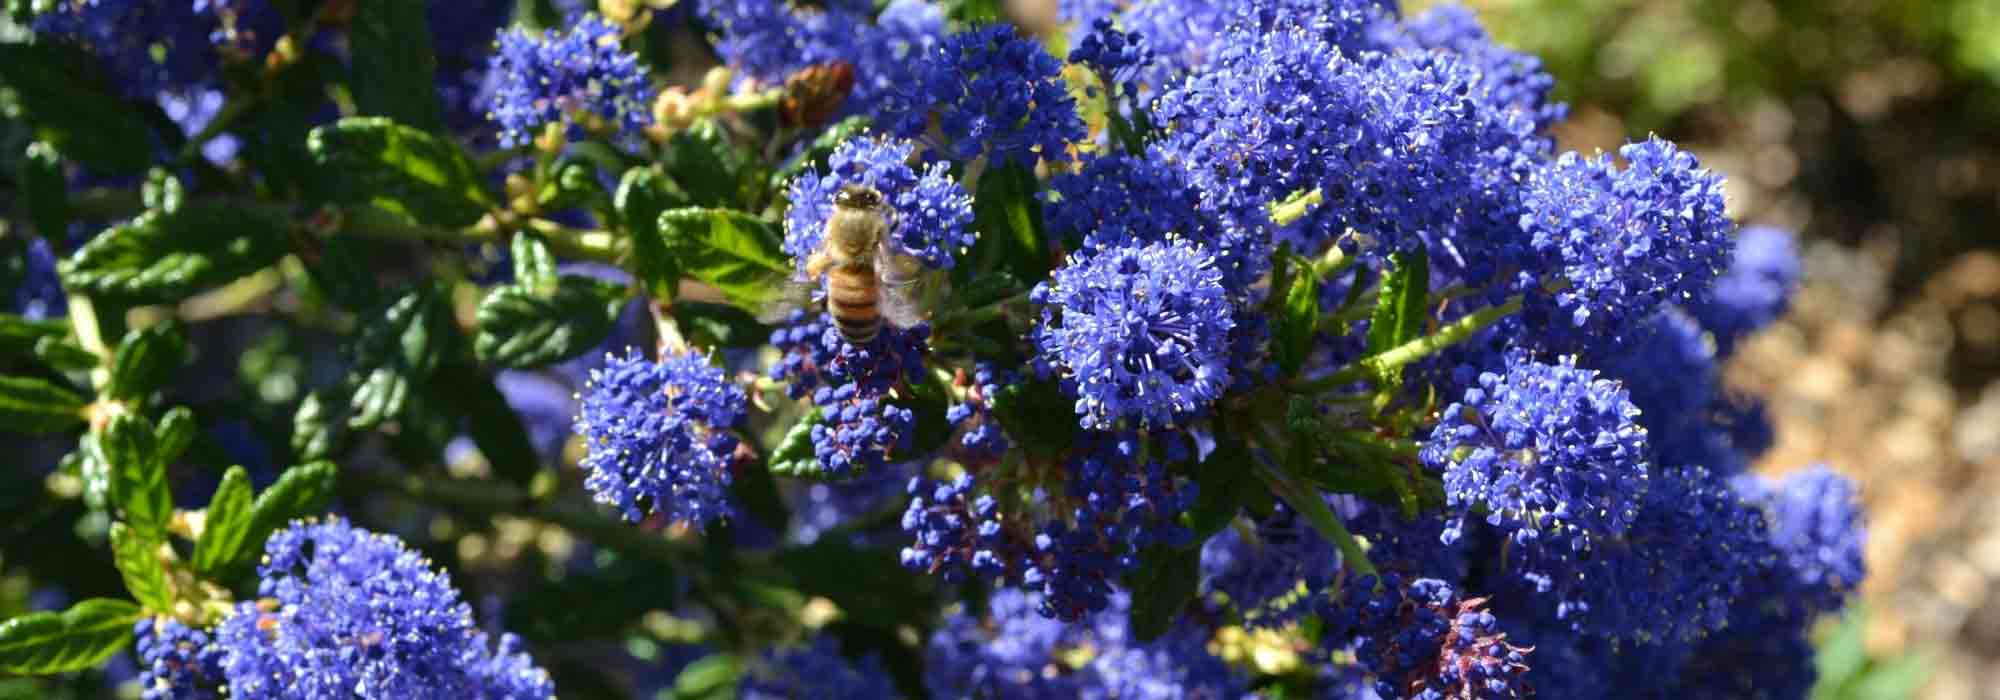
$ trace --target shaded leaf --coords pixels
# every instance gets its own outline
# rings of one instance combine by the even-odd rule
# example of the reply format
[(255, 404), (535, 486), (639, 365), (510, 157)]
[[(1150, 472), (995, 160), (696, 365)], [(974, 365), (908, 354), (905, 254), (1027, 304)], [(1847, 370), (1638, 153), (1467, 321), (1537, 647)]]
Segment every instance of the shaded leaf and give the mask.
[(49, 380), (37, 377), (0, 376), (0, 429), (17, 433), (44, 433), (65, 431), (85, 422), (86, 401), (80, 395)]
[(427, 380), (438, 364), (445, 333), (450, 333), (448, 312), (435, 293), (425, 288), (419, 288), (398, 299), (375, 320), (364, 326), (353, 351), (355, 366), (347, 381), (352, 390), (353, 411), (347, 423), (354, 428), (371, 428), (401, 415), (414, 389)]
[(465, 430), (489, 464), (494, 474), (517, 485), (527, 486), (541, 467), (541, 459), (529, 437), (528, 429), (497, 387), (492, 375), (468, 361), (448, 363), (434, 380), (432, 390), (434, 396), (450, 398), (439, 403), (456, 408), (465, 417)]
[(339, 443), (345, 436), (344, 402), (339, 401), (322, 391), (315, 391), (305, 397), (294, 414), (290, 445), (295, 460), (301, 462), (315, 461), (332, 457)]
[(760, 321), (750, 312), (725, 304), (681, 300), (674, 303), (671, 309), (672, 315), (689, 341), (697, 346), (714, 348), (723, 347), (754, 347), (767, 343), (773, 328)]
[(678, 599), (675, 587), (657, 585), (674, 574), (658, 561), (621, 559), (611, 565), (590, 572), (575, 574), (532, 588), (509, 600), (505, 616), (510, 630), (537, 642), (561, 642), (615, 637), (633, 625), (648, 611), (673, 609)]
[(677, 293), (677, 284), (682, 275), (679, 265), (660, 232), (660, 214), (669, 209), (685, 207), (690, 201), (685, 192), (654, 168), (633, 168), (625, 172), (613, 200), (621, 225), (631, 236), (633, 270), (651, 297), (662, 300), (673, 300)]
[(744, 670), (742, 660), (734, 654), (716, 653), (699, 659), (682, 669), (674, 681), (669, 697), (673, 700), (729, 700), (737, 697), (737, 687)]
[(38, 234), (53, 241), (65, 237), (72, 213), (68, 197), (68, 184), (63, 171), (60, 155), (54, 145), (44, 142), (36, 142), (29, 145), (21, 164), (20, 181), (21, 191), (28, 208), (29, 219)]
[(353, 75), (349, 82), (358, 114), (384, 117), (427, 131), (440, 132), (444, 125), (435, 79), (437, 65), (426, 20), (425, 3), (402, 0), (356, 0), (348, 32)]
[(189, 358), (187, 339), (177, 323), (167, 322), (147, 328), (129, 332), (115, 351), (111, 367), (110, 379), (103, 392), (109, 397), (118, 400), (132, 400), (141, 399), (162, 387), (176, 375)]
[(1129, 618), (1130, 628), (1135, 640), (1148, 643), (1166, 633), (1193, 599), (1197, 591), (1200, 572), (1200, 548), (1185, 548), (1151, 547), (1141, 552), (1139, 565), (1128, 577), (1131, 599)]
[(1319, 290), (1320, 280), (1312, 271), (1311, 264), (1295, 264), (1290, 265), (1291, 274), (1285, 293), (1272, 318), (1272, 351), (1286, 375), (1295, 374), (1311, 352), (1320, 316)]
[(1039, 194), (1039, 182), (1027, 167), (1017, 163), (1011, 163), (1004, 167), (985, 171), (978, 180), (973, 204), (975, 228), (980, 234), (968, 257), (969, 263), (954, 268), (955, 282), (964, 283), (1002, 268), (1031, 279), (1040, 279), (1050, 268)]
[(1054, 457), (1074, 444), (1079, 427), (1073, 401), (1066, 396), (1056, 382), (1044, 378), (1004, 385), (993, 398), (993, 413), (1009, 436), (1031, 454), (1046, 457)]
[(927, 577), (912, 576), (901, 566), (897, 550), (890, 548), (865, 548), (855, 546), (844, 538), (824, 537), (810, 545), (789, 548), (779, 551), (775, 559), (777, 565), (793, 576), (795, 587), (806, 594), (830, 599), (856, 624), (892, 627), (907, 619), (909, 611), (935, 607), (936, 602)]
[(41, 139), (66, 155), (104, 175), (133, 175), (145, 170), (154, 155), (153, 134), (144, 119), (115, 94), (96, 68), (97, 60), (65, 42), (44, 41), (35, 43), (9, 42), (0, 45), (0, 116), (26, 124)]
[(290, 249), (290, 222), (280, 208), (241, 205), (217, 201), (188, 202), (172, 212), (150, 211), (98, 234), (57, 267), (65, 287), (75, 293), (86, 293), (132, 304), (173, 302), (208, 288), (224, 284), (274, 263)]
[(754, 199), (755, 191), (764, 181), (748, 154), (734, 144), (725, 130), (712, 120), (703, 119), (675, 133), (669, 141), (660, 161), (664, 173), (686, 194), (692, 206), (716, 208), (744, 208)]
[(141, 608), (129, 601), (97, 598), (83, 601), (62, 612), (37, 612), (0, 623), (0, 671), (19, 674), (42, 675), (80, 671), (95, 667), (131, 642), (133, 627), (141, 617)]
[(493, 202), (483, 187), (478, 171), (456, 143), (382, 117), (354, 117), (312, 130), (307, 144), (335, 201), (369, 204), (426, 225), (461, 227), (475, 223)]
[(480, 360), (511, 368), (533, 368), (573, 358), (601, 344), (617, 323), (627, 298), (625, 285), (581, 276), (564, 276), (546, 297), (521, 285), (496, 287), (477, 309), (478, 333), (475, 340), (475, 350)]

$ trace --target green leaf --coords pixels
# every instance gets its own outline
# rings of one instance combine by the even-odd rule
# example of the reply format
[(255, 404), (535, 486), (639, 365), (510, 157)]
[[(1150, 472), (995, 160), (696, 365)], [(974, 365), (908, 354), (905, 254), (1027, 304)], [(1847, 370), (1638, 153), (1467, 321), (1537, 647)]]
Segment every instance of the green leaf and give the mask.
[[(233, 572), (257, 559), (264, 549), (265, 540), (274, 532), (295, 519), (322, 515), (334, 491), (337, 469), (331, 462), (315, 462), (290, 468), (271, 486), (257, 496), (250, 508), (247, 528), (243, 535), (243, 545), (238, 548), (237, 557), (217, 567), (218, 572)], [(219, 578), (229, 579), (226, 573)]]
[(166, 464), (159, 456), (158, 439), (153, 426), (146, 419), (127, 413), (110, 417), (97, 439), (98, 452), (111, 473), (111, 502), (122, 513), (124, 520), (148, 535), (163, 539), (174, 511), (171, 491), (167, 481)]
[(68, 195), (68, 187), (62, 166), (60, 155), (53, 145), (45, 142), (30, 143), (22, 160), (20, 176), (21, 191), (28, 208), (29, 218), (38, 234), (50, 240), (59, 240), (67, 235), (67, 225), (72, 216)]
[(515, 235), (510, 244), (515, 284), (542, 297), (554, 293), (559, 277), (556, 258), (542, 238), (532, 233), (522, 232)]
[(112, 523), (110, 537), (116, 567), (120, 571), (127, 589), (144, 608), (158, 614), (171, 614), (173, 602), (160, 556), (162, 541), (157, 537), (129, 527), (124, 523)]
[(37, 138), (102, 175), (135, 175), (147, 169), (154, 151), (151, 130), (138, 111), (114, 95), (114, 91), (94, 67), (100, 64), (93, 57), (65, 42), (44, 41), (33, 43), (9, 42), (0, 45), (0, 117), (32, 127)]
[(156, 442), (156, 457), (164, 463), (171, 463), (180, 458), (193, 443), (199, 432), (199, 428), (190, 409), (184, 406), (178, 406), (166, 412), (154, 431)]
[(544, 297), (523, 286), (512, 285), (495, 288), (479, 306), (476, 314), (479, 330), (475, 340), (475, 351), (481, 360), (512, 369), (539, 367), (575, 357), (601, 344), (616, 324), (627, 299), (627, 287), (617, 283), (578, 276), (562, 276), (554, 292)]
[(469, 361), (446, 363), (432, 383), (432, 396), (451, 397), (438, 403), (456, 408), (465, 416), (465, 430), (487, 461), (494, 474), (517, 485), (527, 486), (541, 469), (541, 459), (522, 420), (495, 385), (493, 376)]
[(1073, 402), (1055, 381), (1042, 379), (1004, 385), (993, 398), (993, 413), (1007, 433), (1032, 455), (1053, 458), (1073, 445), (1079, 428)]
[(172, 303), (207, 288), (221, 285), (273, 264), (290, 249), (291, 222), (275, 207), (247, 206), (217, 201), (189, 202), (172, 212), (150, 211), (98, 234), (57, 267), (66, 289), (72, 292), (108, 297), (125, 304)]
[(448, 314), (438, 294), (426, 288), (418, 288), (397, 300), (374, 321), (365, 325), (352, 353), (356, 367), (347, 380), (353, 392), (352, 401), (353, 411), (348, 422), (351, 427), (367, 429), (402, 415), (414, 389), (426, 381), (435, 370), (445, 348), (441, 347), (451, 329)]
[(704, 657), (689, 664), (676, 677), (669, 696), (672, 700), (730, 700), (737, 696), (738, 683), (744, 671), (742, 660), (734, 654), (716, 653)]
[(767, 460), (769, 470), (773, 475), (804, 479), (827, 480), (831, 477), (818, 462), (811, 439), (812, 428), (825, 422), (820, 408), (814, 407), (789, 428)]
[(715, 208), (743, 208), (753, 200), (754, 191), (764, 182), (748, 155), (731, 142), (726, 131), (712, 120), (705, 119), (673, 134), (660, 160), (663, 171), (685, 193), (693, 206)]
[(1212, 535), (1227, 527), (1240, 511), (1247, 492), (1262, 487), (1245, 467), (1251, 463), (1252, 457), (1247, 447), (1236, 439), (1218, 439), (1216, 450), (1208, 458), (1191, 469), (1193, 480), (1198, 486), (1195, 503), (1187, 513), (1186, 522), (1195, 534), (1190, 546), (1197, 548)]
[(83, 601), (62, 612), (37, 612), (0, 623), (0, 672), (31, 675), (45, 675), (80, 671), (93, 668), (128, 645), (132, 638), (132, 628), (142, 616), (141, 608), (129, 601), (97, 598)]
[(872, 122), (867, 116), (855, 115), (842, 120), (826, 128), (803, 150), (789, 159), (771, 175), (767, 184), (770, 190), (784, 190), (799, 175), (809, 170), (816, 170), (825, 165), (827, 159), (838, 146), (857, 136), (866, 133)]
[(67, 338), (50, 336), (41, 338), (35, 342), (32, 352), (33, 356), (50, 367), (63, 371), (82, 371), (96, 368), (99, 364), (99, 359), (76, 342)]
[(350, 83), (358, 114), (386, 117), (426, 131), (441, 132), (444, 126), (441, 107), (434, 78), (438, 66), (426, 21), (425, 4), (403, 0), (357, 0), (348, 33), (353, 74)]
[(79, 370), (95, 368), (98, 363), (97, 358), (68, 338), (70, 327), (68, 319), (32, 320), (13, 314), (0, 314), (0, 357), (19, 359), (37, 359), (58, 370)]
[(679, 300), (672, 305), (671, 313), (688, 340), (696, 346), (715, 348), (722, 347), (754, 347), (767, 343), (773, 328), (761, 322), (751, 313), (730, 305), (686, 300)]
[(473, 163), (455, 143), (381, 117), (354, 117), (312, 130), (307, 145), (327, 182), (331, 199), (351, 203), (367, 203), (422, 224), (453, 227), (473, 225), (491, 206), (492, 202)]
[(677, 285), (682, 276), (680, 266), (660, 229), (660, 214), (668, 209), (686, 207), (690, 200), (674, 183), (655, 168), (633, 168), (626, 171), (614, 196), (613, 203), (622, 226), (631, 236), (633, 272), (641, 280), (650, 297), (671, 302), (677, 295)]
[(1195, 596), (1199, 578), (1200, 548), (1185, 548), (1151, 547), (1141, 552), (1139, 565), (1128, 577), (1131, 599), (1129, 618), (1132, 633), (1139, 642), (1150, 642), (1168, 631)]
[(197, 540), (192, 561), (194, 570), (205, 577), (213, 578), (223, 573), (232, 562), (239, 561), (247, 556), (248, 536), (252, 526), (253, 490), (246, 470), (240, 466), (232, 466), (225, 473), (204, 514), (202, 533)]
[[(1367, 355), (1372, 356), (1414, 340), (1423, 334), (1427, 314), (1429, 275), (1427, 254), (1420, 248), (1414, 251), (1398, 252), (1390, 255), (1390, 270), (1383, 276), (1377, 305), (1372, 316), (1367, 341)], [(1397, 370), (1392, 377), (1381, 377), (1385, 383), (1398, 383), (1401, 373)]]
[(970, 264), (958, 266), (960, 276), (954, 282), (963, 283), (1004, 268), (1023, 278), (1040, 279), (1050, 270), (1039, 192), (1039, 183), (1030, 169), (1018, 163), (1011, 163), (1004, 167), (988, 170), (980, 176), (974, 200), (974, 225), (980, 235), (969, 256)]
[(36, 377), (0, 376), (0, 429), (18, 433), (45, 433), (66, 431), (85, 422), (87, 405), (83, 397), (46, 379)]
[(659, 216), (659, 232), (673, 258), (684, 273), (718, 288), (734, 305), (747, 310), (758, 310), (781, 291), (777, 281), (792, 273), (792, 266), (780, 248), (782, 239), (775, 226), (744, 212), (719, 209), (684, 208), (665, 211)]
[(189, 356), (186, 338), (177, 323), (167, 322), (144, 329), (129, 332), (117, 348), (112, 362), (109, 382), (104, 389), (105, 395), (116, 400), (136, 400), (144, 398), (170, 381), (188, 360)]
[(290, 445), (295, 460), (301, 462), (317, 461), (332, 457), (340, 442), (344, 439), (346, 422), (343, 413), (344, 402), (323, 391), (315, 391), (305, 396), (294, 415)]
[(1289, 376), (1297, 372), (1311, 351), (1321, 313), (1319, 299), (1320, 280), (1313, 272), (1311, 263), (1295, 263), (1290, 266), (1291, 273), (1287, 290), (1272, 319), (1272, 350), (1284, 373)]
[(676, 587), (657, 585), (673, 572), (657, 561), (622, 558), (612, 564), (586, 573), (574, 574), (532, 588), (509, 600), (505, 614), (509, 630), (539, 643), (550, 643), (615, 638), (652, 610), (672, 610), (678, 601)]

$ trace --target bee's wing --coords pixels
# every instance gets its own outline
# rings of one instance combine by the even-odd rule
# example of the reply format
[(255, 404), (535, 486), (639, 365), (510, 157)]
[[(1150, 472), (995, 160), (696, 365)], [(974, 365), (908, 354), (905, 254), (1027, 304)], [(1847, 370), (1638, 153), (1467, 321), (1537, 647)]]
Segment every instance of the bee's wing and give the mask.
[(765, 303), (756, 316), (760, 322), (769, 325), (775, 325), (787, 322), (794, 312), (803, 311), (810, 313), (817, 308), (823, 284), (818, 280), (807, 279), (800, 277), (788, 277), (783, 279), (782, 287), (773, 299)]
[(923, 300), (926, 283), (924, 278), (926, 270), (921, 261), (913, 257), (892, 252), (887, 245), (877, 251), (875, 268), (878, 275), (881, 294), (880, 312), (891, 324), (901, 328), (908, 328), (926, 321), (927, 314)]

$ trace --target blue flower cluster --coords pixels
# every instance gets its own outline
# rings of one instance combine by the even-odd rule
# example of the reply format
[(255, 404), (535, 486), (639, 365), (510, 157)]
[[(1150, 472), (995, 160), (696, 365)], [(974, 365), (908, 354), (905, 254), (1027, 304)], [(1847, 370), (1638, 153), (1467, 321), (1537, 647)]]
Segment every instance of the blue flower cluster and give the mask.
[(848, 342), (824, 314), (812, 315), (794, 311), (788, 323), (772, 331), (771, 342), (784, 356), (771, 370), (772, 379), (789, 382), (788, 391), (795, 399), (809, 395), (820, 412), (821, 421), (810, 429), (817, 463), (831, 476), (838, 478), (867, 474), (882, 468), (909, 448), (915, 417), (911, 410), (892, 401), (891, 391), (900, 383), (921, 382), (929, 328), (922, 326), (907, 329), (886, 325), (877, 337), (860, 347)]
[(1068, 145), (1084, 138), (1084, 126), (1060, 74), (1063, 63), (1034, 40), (1020, 36), (1012, 25), (995, 24), (947, 36), (938, 46), (922, 55), (911, 67), (911, 76), (888, 97), (884, 109), (885, 128), (908, 139), (922, 136), (931, 128), (933, 115), (945, 138), (944, 151), (962, 161), (985, 155), (997, 166), (1013, 163), (1031, 167), (1040, 160), (1068, 161)]
[[(99, 59), (129, 97), (151, 98), (162, 92), (177, 92), (216, 82), (222, 57), (216, 40), (228, 36), (215, 4), (198, 0), (61, 0), (34, 17), (33, 28), (38, 34), (66, 38), (83, 46)], [(278, 14), (259, 0), (252, 0), (231, 15), (250, 14), (240, 18), (247, 25), (254, 19), (277, 20)], [(277, 36), (267, 36), (265, 46)]]
[(1689, 311), (1700, 320), (1701, 327), (1713, 335), (1718, 357), (1728, 357), (1746, 335), (1771, 324), (1788, 308), (1791, 295), (1803, 275), (1793, 235), (1781, 229), (1765, 226), (1752, 226), (1741, 229), (1736, 237), (1729, 267), (1716, 279), (1704, 300), (1695, 304)]
[(1018, 378), (1012, 373), (998, 368), (988, 363), (978, 363), (972, 377), (966, 378), (961, 371), (957, 379), (964, 386), (965, 398), (947, 409), (946, 418), (955, 427), (962, 431), (958, 443), (963, 452), (963, 460), (974, 463), (996, 461), (1002, 458), (1012, 445), (1003, 428), (992, 414), (992, 402), (1002, 386), (1014, 383)]
[(1256, 519), (1248, 528), (1228, 527), (1207, 541), (1201, 551), (1202, 589), (1220, 595), (1241, 614), (1247, 626), (1281, 626), (1312, 612), (1311, 597), (1325, 590), (1341, 567), (1338, 551), (1289, 507), (1278, 503), (1271, 515)]
[(298, 523), (271, 536), (265, 547), (257, 600), (242, 602), (214, 633), (231, 697), (240, 700), (433, 699), (546, 700), (555, 696), (548, 674), (536, 666), (511, 635), (504, 635), (496, 648), (472, 621), (471, 612), (443, 573), (395, 538), (357, 529), (339, 519), (320, 523)]
[(828, 173), (810, 171), (792, 180), (786, 195), (792, 205), (786, 210), (784, 252), (794, 257), (802, 275), (806, 259), (820, 248), (833, 207), (834, 194), (850, 184), (870, 187), (881, 193), (890, 212), (890, 249), (915, 257), (933, 269), (952, 269), (958, 255), (976, 242), (977, 232), (972, 229), (971, 196), (951, 177), (947, 163), (932, 161), (914, 168), (915, 145), (907, 141), (884, 137), (846, 141), (827, 157)]
[(1385, 577), (1359, 576), (1349, 581), (1338, 598), (1327, 602), (1320, 615), (1328, 626), (1322, 642), (1336, 649), (1351, 649), (1357, 664), (1375, 678), (1374, 691), (1381, 697), (1417, 700), (1529, 698), (1537, 694), (1526, 680), (1528, 648), (1511, 643), (1495, 615), (1483, 608), (1484, 600), (1463, 598), (1445, 581), (1423, 578), (1407, 581), (1393, 574)]
[(1161, 700), (1243, 697), (1248, 690), (1241, 675), (1206, 649), (1211, 631), (1186, 620), (1151, 642), (1137, 642), (1127, 624), (1130, 597), (1120, 590), (1106, 610), (1075, 624), (1065, 624), (1036, 614), (1043, 606), (1035, 594), (1009, 589), (994, 592), (985, 615), (961, 612), (950, 616), (929, 638), (924, 683), (932, 698), (1004, 698), (1012, 700), (1035, 700), (1065, 698)]
[(700, 4), (701, 17), (719, 33), (714, 48), (728, 64), (752, 80), (768, 85), (780, 85), (792, 74), (815, 65), (841, 61), (853, 67), (857, 78), (840, 111), (849, 114), (876, 114), (886, 94), (910, 80), (916, 61), (935, 49), (946, 32), (942, 8), (928, 0), (892, 0), (875, 16), (876, 3), (860, 0), (839, 0), (806, 7), (782, 0), (731, 0)]
[(573, 427), (586, 440), (588, 452), (579, 465), (589, 472), (585, 485), (601, 503), (615, 506), (631, 521), (650, 513), (697, 527), (734, 513), (727, 489), (732, 481), (737, 439), (731, 432), (745, 413), (747, 394), (728, 380), (703, 352), (669, 350), (658, 363), (633, 348), (624, 357), (608, 356), (604, 369), (593, 371)]
[(873, 653), (853, 662), (842, 656), (839, 645), (831, 636), (820, 636), (809, 645), (767, 650), (751, 667), (738, 691), (739, 700), (793, 700), (799, 698), (822, 698), (828, 700), (873, 700), (900, 697), (878, 658)]
[(541, 135), (545, 126), (559, 123), (569, 139), (581, 138), (593, 132), (613, 135), (630, 144), (653, 119), (651, 110), (654, 94), (647, 68), (621, 46), (622, 27), (591, 15), (563, 31), (550, 29), (538, 36), (520, 29), (503, 32), (489, 64), (493, 87), (487, 100), (490, 119), (499, 126), (502, 146), (525, 146)]
[(135, 644), (140, 666), (140, 687), (143, 700), (219, 700), (224, 697), (224, 682), (222, 668), (223, 650), (212, 643), (208, 634), (172, 618), (144, 618), (134, 626)]
[(991, 495), (974, 495), (972, 476), (962, 475), (948, 482), (940, 482), (921, 477), (911, 477), (906, 488), (911, 500), (901, 519), (901, 528), (912, 540), (900, 551), (901, 562), (907, 568), (937, 575), (949, 582), (962, 581), (968, 569), (987, 579), (1005, 573), (1009, 558), (1003, 551), (1002, 523), (998, 520), (999, 504)]
[(1172, 426), (1205, 410), (1230, 386), (1230, 332), (1234, 326), (1229, 299), (1212, 256), (1190, 241), (1174, 239), (1105, 250), (1055, 271), (1050, 282), (1034, 292), (1045, 311), (1034, 337), (1044, 359), (1076, 398), (1076, 410), (1085, 428), (1112, 428), (1127, 419), (1140, 426)]

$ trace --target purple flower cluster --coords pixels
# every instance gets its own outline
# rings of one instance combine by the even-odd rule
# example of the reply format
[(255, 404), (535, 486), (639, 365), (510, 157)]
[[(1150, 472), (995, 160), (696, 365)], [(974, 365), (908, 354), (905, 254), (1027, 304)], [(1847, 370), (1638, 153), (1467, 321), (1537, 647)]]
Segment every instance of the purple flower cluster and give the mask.
[(579, 465), (590, 473), (584, 483), (600, 503), (616, 506), (626, 518), (635, 521), (650, 513), (698, 527), (734, 513), (727, 490), (732, 481), (737, 438), (729, 432), (742, 418), (748, 400), (743, 390), (729, 381), (703, 352), (670, 351), (657, 363), (631, 348), (624, 357), (608, 356), (604, 368), (593, 371), (574, 424), (574, 431), (585, 439), (588, 453)]
[(448, 577), (396, 538), (360, 530), (338, 519), (321, 523), (298, 523), (271, 536), (259, 572), (259, 600), (243, 602), (215, 631), (216, 644), (223, 650), (221, 665), (232, 698), (243, 700), (353, 700), (422, 699), (545, 700), (555, 696), (548, 674), (536, 666), (511, 635), (504, 635), (496, 648), (472, 620), (470, 608), (460, 600)]
[(1336, 600), (1329, 601), (1321, 615), (1328, 627), (1322, 642), (1334, 648), (1351, 648), (1357, 664), (1375, 677), (1374, 691), (1382, 697), (1416, 700), (1445, 700), (1449, 698), (1507, 699), (1536, 697), (1535, 690), (1525, 679), (1530, 648), (1512, 643), (1494, 615), (1483, 608), (1485, 600), (1463, 598), (1446, 581), (1424, 578), (1406, 582), (1394, 574), (1384, 577), (1360, 576), (1350, 581)]
[(1076, 400), (1075, 410), (1085, 428), (1111, 428), (1126, 420), (1140, 426), (1170, 426), (1203, 413), (1230, 386), (1230, 333), (1234, 325), (1229, 299), (1213, 257), (1199, 246), (1184, 240), (1171, 240), (1104, 250), (1058, 270), (1034, 293), (1044, 309), (1035, 339), (1042, 356)]
[(222, 663), (224, 651), (212, 642), (208, 634), (172, 618), (144, 618), (133, 627), (140, 667), (139, 681), (143, 700), (219, 700), (224, 697)]
[(1247, 626), (1280, 626), (1313, 612), (1310, 597), (1324, 591), (1340, 568), (1339, 556), (1333, 545), (1325, 540), (1290, 508), (1279, 503), (1271, 515), (1255, 519), (1247, 528), (1226, 528), (1205, 543), (1201, 553), (1202, 586), (1205, 591), (1225, 595), (1229, 604), (1240, 612)]
[(647, 68), (621, 46), (622, 27), (593, 16), (588, 16), (563, 31), (551, 29), (538, 36), (517, 28), (500, 34), (489, 65), (493, 85), (487, 100), (490, 119), (501, 128), (500, 141), (505, 147), (530, 144), (548, 124), (560, 124), (568, 138), (580, 138), (591, 132), (613, 135), (629, 143), (637, 140), (642, 129), (651, 123), (654, 94)]
[(885, 128), (908, 139), (922, 136), (931, 127), (933, 113), (945, 139), (944, 149), (955, 159), (970, 160), (984, 154), (997, 166), (1012, 163), (1030, 167), (1040, 160), (1068, 161), (1067, 146), (1084, 138), (1084, 125), (1060, 76), (1062, 62), (1033, 40), (1019, 35), (1013, 26), (998, 23), (947, 36), (938, 46), (922, 55), (912, 67), (908, 81), (887, 98), (884, 111)]
[(915, 147), (911, 142), (884, 137), (849, 140), (828, 156), (828, 173), (809, 171), (792, 180), (786, 196), (791, 204), (786, 213), (784, 251), (794, 258), (802, 275), (806, 260), (820, 248), (833, 207), (834, 194), (849, 185), (864, 185), (880, 192), (889, 210), (891, 249), (917, 258), (932, 269), (951, 269), (958, 254), (975, 243), (978, 233), (972, 229), (971, 198), (949, 173), (946, 163), (931, 161), (918, 167), (912, 165)]
[(869, 21), (877, 4), (866, 0), (835, 0), (807, 8), (784, 0), (728, 0), (700, 3), (701, 17), (720, 34), (714, 46), (723, 59), (745, 76), (764, 85), (781, 85), (789, 75), (817, 64), (840, 60), (854, 67), (857, 80), (840, 111), (852, 114), (874, 114), (888, 92), (909, 81), (916, 60), (936, 49), (946, 32), (942, 8), (928, 0), (893, 0)]
[(912, 540), (901, 552), (901, 562), (906, 568), (938, 575), (949, 583), (963, 580), (968, 569), (986, 579), (1003, 574), (1008, 564), (1008, 557), (1003, 553), (1002, 524), (998, 519), (998, 503), (991, 495), (973, 494), (974, 479), (966, 474), (947, 483), (913, 476), (906, 485), (911, 500), (901, 519), (902, 529)]
[(739, 689), (740, 700), (789, 700), (809, 697), (830, 700), (874, 700), (899, 696), (878, 658), (871, 653), (855, 662), (843, 657), (838, 644), (832, 637), (820, 636), (810, 645), (766, 650), (751, 667)]
[(1735, 239), (1729, 266), (1713, 283), (1706, 300), (1691, 307), (1690, 311), (1713, 336), (1718, 357), (1728, 357), (1745, 336), (1774, 322), (1789, 306), (1791, 295), (1801, 278), (1802, 268), (1793, 235), (1781, 229), (1763, 226), (1752, 226), (1741, 229)]
[(1184, 620), (1154, 641), (1139, 643), (1126, 625), (1130, 599), (1122, 590), (1112, 597), (1110, 607), (1078, 624), (1065, 624), (1036, 614), (1043, 606), (1035, 594), (1009, 589), (994, 592), (985, 615), (962, 613), (952, 614), (929, 639), (924, 682), (932, 698), (1001, 698), (1011, 700), (1054, 700), (1058, 698), (1169, 700), (1243, 697), (1247, 691), (1245, 679), (1207, 649), (1209, 630)]
[[(195, 0), (60, 0), (34, 17), (33, 28), (38, 34), (72, 40), (96, 56), (129, 97), (150, 98), (162, 92), (177, 92), (218, 82), (223, 47), (238, 51), (256, 50), (256, 45), (234, 43), (233, 38), (251, 39), (251, 28), (270, 25), (279, 20), (277, 12), (260, 0), (228, 4), (226, 14), (219, 3)], [(274, 32), (263, 32), (263, 47), (277, 38)], [(240, 25), (245, 30), (240, 36), (230, 29)]]
[(771, 369), (771, 378), (789, 382), (788, 393), (795, 398), (810, 396), (823, 419), (810, 430), (818, 465), (831, 477), (840, 478), (870, 473), (886, 466), (909, 448), (915, 417), (911, 410), (892, 401), (891, 390), (901, 384), (921, 381), (929, 329), (924, 326), (906, 329), (885, 325), (878, 337), (859, 347), (848, 342), (825, 316), (794, 312), (788, 323), (773, 331), (770, 343), (784, 355)]

